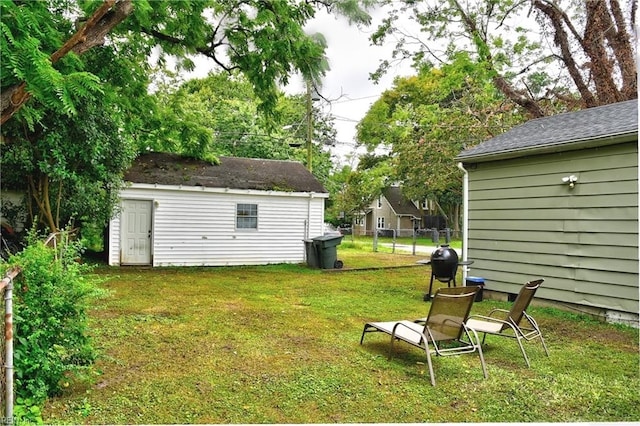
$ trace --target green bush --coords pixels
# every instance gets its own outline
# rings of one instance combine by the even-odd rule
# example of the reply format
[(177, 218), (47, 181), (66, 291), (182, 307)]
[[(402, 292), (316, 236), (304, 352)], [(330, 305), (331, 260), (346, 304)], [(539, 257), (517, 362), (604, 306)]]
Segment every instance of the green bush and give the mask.
[(86, 308), (91, 297), (97, 293), (95, 280), (90, 277), (88, 267), (77, 262), (79, 248), (78, 244), (59, 244), (56, 250), (30, 236), (30, 242), (23, 251), (10, 259), (9, 263), (1, 266), (20, 266), (23, 272), (14, 280), (14, 359), (17, 412), (35, 413), (34, 406), (41, 406), (47, 397), (59, 394), (63, 388), (69, 385), (71, 378), (89, 373), (97, 354), (88, 335)]

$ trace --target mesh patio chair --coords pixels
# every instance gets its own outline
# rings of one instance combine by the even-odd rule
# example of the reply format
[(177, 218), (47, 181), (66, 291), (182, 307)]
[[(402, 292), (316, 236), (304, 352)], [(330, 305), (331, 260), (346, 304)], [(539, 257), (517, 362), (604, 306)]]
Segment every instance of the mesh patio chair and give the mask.
[(477, 292), (480, 288), (456, 287), (442, 288), (437, 291), (432, 301), (428, 316), (424, 324), (419, 324), (413, 321), (372, 322), (365, 324), (360, 342), (362, 344), (366, 333), (373, 332), (381, 332), (391, 335), (389, 358), (393, 356), (393, 345), (396, 340), (400, 340), (424, 350), (426, 354), (430, 377), (432, 386), (436, 386), (431, 356), (432, 353), (440, 356), (457, 355), (465, 353), (478, 352), (485, 380), (488, 376), (485, 363), (478, 335), (466, 326), (465, 322), (469, 314)]
[(545, 279), (539, 279), (525, 283), (509, 311), (502, 309), (493, 309), (487, 316), (477, 315), (471, 315), (466, 323), (468, 327), (473, 329), (479, 333), (483, 333), (482, 345), (484, 344), (487, 334), (497, 335), (502, 337), (515, 338), (521, 350), (527, 366), (530, 367), (530, 363), (522, 343), (523, 340), (528, 341), (539, 338), (547, 356), (549, 355), (542, 333), (535, 319), (525, 312), (531, 302), (537, 290)]

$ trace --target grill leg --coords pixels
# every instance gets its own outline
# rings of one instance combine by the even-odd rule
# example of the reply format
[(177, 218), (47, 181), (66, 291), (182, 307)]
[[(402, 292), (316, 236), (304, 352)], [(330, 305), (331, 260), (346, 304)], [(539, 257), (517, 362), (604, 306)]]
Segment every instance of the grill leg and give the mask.
[(423, 300), (426, 301), (430, 301), (431, 299), (432, 286), (434, 278), (434, 274), (432, 273), (431, 275), (429, 287), (428, 291), (424, 296)]

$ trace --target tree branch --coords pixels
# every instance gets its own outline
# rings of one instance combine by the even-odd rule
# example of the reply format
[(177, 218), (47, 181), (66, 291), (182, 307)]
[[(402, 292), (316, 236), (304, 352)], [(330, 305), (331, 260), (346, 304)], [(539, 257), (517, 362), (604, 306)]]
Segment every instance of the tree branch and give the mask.
[[(133, 12), (133, 5), (132, 0), (104, 0), (103, 4), (97, 9), (80, 29), (59, 49), (51, 55), (50, 59), (52, 64), (71, 52), (81, 55), (93, 47), (103, 44), (105, 36), (117, 25)], [(2, 110), (0, 124), (4, 124), (11, 117), (30, 99), (31, 95), (26, 89), (26, 82), (23, 81), (6, 89), (0, 96), (0, 103)]]
[(605, 34), (616, 57), (622, 80), (622, 84), (621, 93), (624, 100), (637, 98), (637, 72), (636, 63), (633, 56), (633, 51), (630, 39), (630, 35), (627, 29), (623, 14), (618, 0), (609, 0), (611, 12), (618, 31), (612, 31)]
[(486, 42), (486, 37), (482, 37), (475, 22), (465, 12), (457, 0), (453, 0), (455, 5), (462, 18), (463, 22), (477, 47), (478, 52), (480, 59), (486, 63), (488, 68), (494, 73), (492, 80), (495, 87), (511, 100), (525, 109), (535, 118), (543, 117), (545, 115), (539, 104), (532, 98), (525, 95), (515, 90), (505, 77), (498, 72), (494, 67), (492, 55)]
[[(232, 71), (239, 68), (238, 66), (231, 66), (220, 61), (215, 54), (215, 50), (220, 47), (226, 44), (222, 42), (213, 43), (209, 46), (205, 47), (191, 46), (195, 51), (213, 60), (219, 67), (228, 72)], [(140, 31), (160, 41), (176, 45), (187, 46), (188, 43), (179, 38), (168, 35), (156, 30), (144, 28)]]
[(116, 0), (105, 0), (104, 2), (75, 34), (65, 42), (63, 46), (51, 55), (50, 59), (52, 64), (56, 62), (67, 54), (78, 45), (85, 42), (87, 38), (87, 32), (97, 24), (99, 20), (103, 18), (104, 16), (114, 4)]
[(560, 48), (562, 61), (567, 67), (568, 71), (587, 107), (592, 107), (597, 105), (597, 101), (584, 81), (571, 52), (567, 35), (562, 25), (564, 20), (562, 11), (558, 10), (555, 6), (544, 1), (535, 0), (532, 5), (546, 16), (550, 21), (554, 29), (554, 43)]
[(607, 35), (612, 29), (612, 24), (611, 17), (603, 1), (585, 1), (586, 11), (586, 21), (584, 41), (585, 51), (589, 57), (590, 61), (591, 75), (594, 82), (599, 104), (605, 104), (614, 103), (622, 100), (618, 89), (614, 81), (613, 64), (609, 58), (605, 42)]

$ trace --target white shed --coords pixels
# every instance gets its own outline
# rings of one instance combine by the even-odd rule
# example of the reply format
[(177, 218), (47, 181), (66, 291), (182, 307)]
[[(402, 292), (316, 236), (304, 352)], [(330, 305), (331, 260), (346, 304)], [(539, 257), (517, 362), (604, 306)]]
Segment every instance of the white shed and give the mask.
[(110, 221), (108, 260), (110, 265), (193, 266), (214, 266), (298, 263), (305, 261), (305, 240), (323, 234), (324, 204), (329, 194), (315, 177), (299, 162), (226, 157), (221, 157), (218, 165), (173, 154), (151, 153), (140, 156), (125, 175), (126, 186), (120, 193), (120, 213)]

